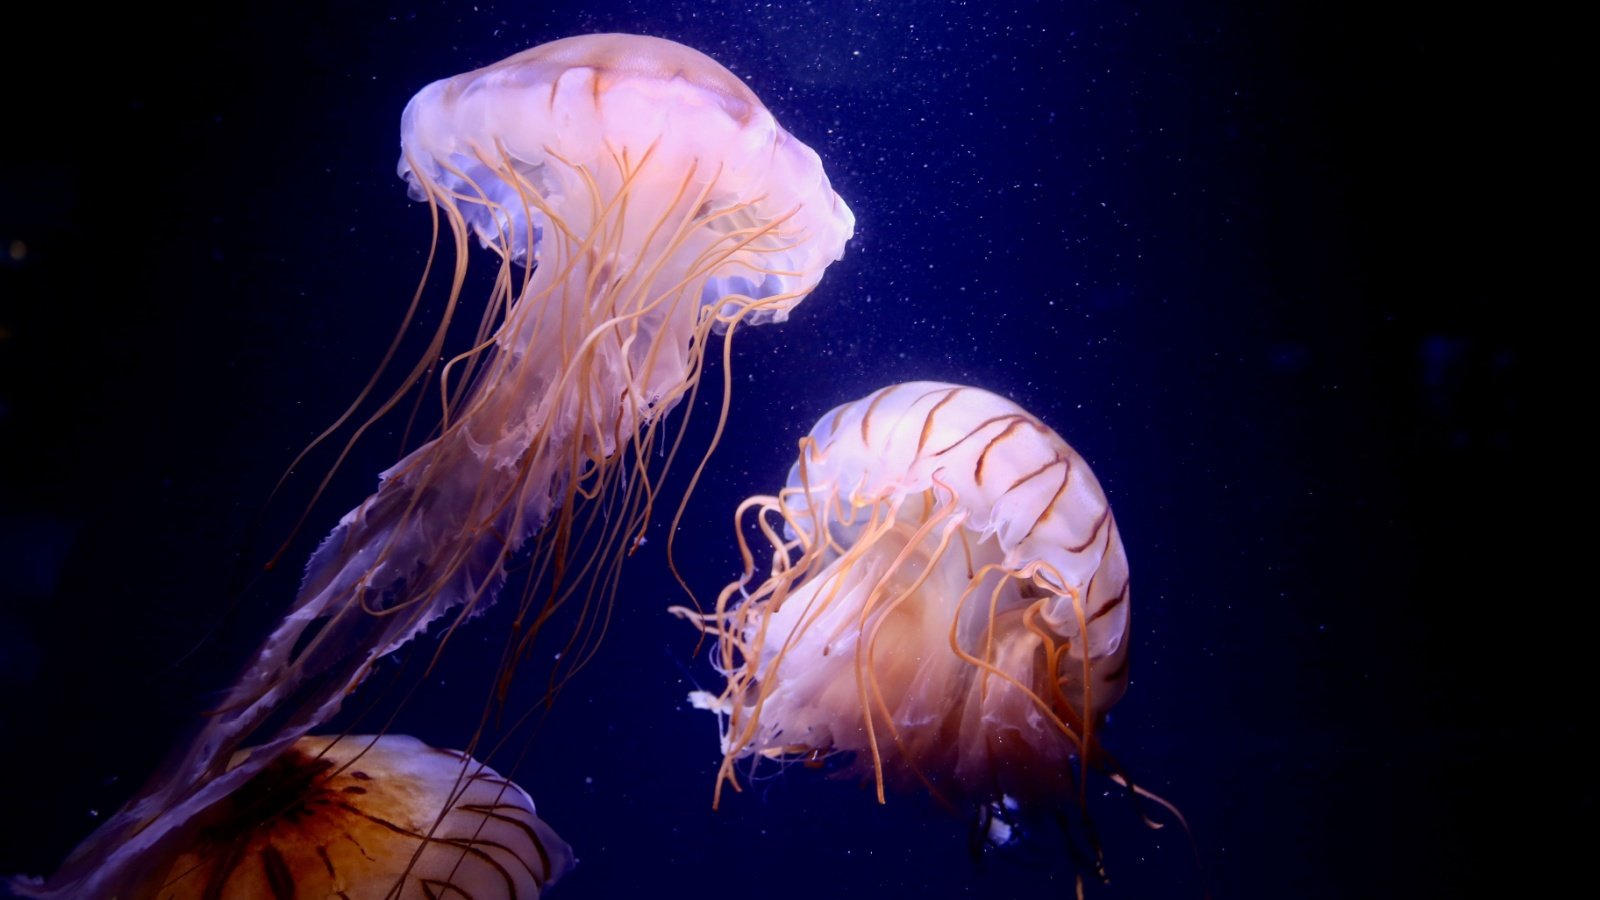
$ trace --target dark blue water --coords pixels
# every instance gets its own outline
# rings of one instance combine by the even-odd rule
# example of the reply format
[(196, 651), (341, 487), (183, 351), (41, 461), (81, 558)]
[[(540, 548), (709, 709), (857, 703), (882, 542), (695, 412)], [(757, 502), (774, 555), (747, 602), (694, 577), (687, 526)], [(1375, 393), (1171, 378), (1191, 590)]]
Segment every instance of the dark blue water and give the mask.
[[(1467, 112), (1500, 89), (1463, 51), (1466, 25), (1314, 4), (1287, 11), (1183, 4), (861, 3), (345, 4), (208, 9), (182, 21), (198, 41), (146, 10), (33, 9), (7, 27), (0, 188), (0, 872), (45, 872), (138, 785), (195, 712), (214, 699), (293, 594), (300, 560), (399, 452), (399, 421), (359, 446), (276, 570), (261, 571), (308, 501), (312, 477), (265, 501), (292, 456), (341, 412), (372, 370), (412, 292), (428, 242), (427, 217), (393, 176), (400, 108), (421, 85), (567, 34), (620, 29), (676, 39), (708, 53), (748, 81), (785, 127), (816, 150), (860, 221), (846, 255), (786, 325), (747, 330), (735, 341), (731, 427), (686, 512), (677, 555), (685, 578), (705, 597), (738, 572), (730, 517), (739, 498), (779, 487), (799, 437), (830, 407), (897, 380), (970, 382), (1012, 397), (1054, 427), (1090, 461), (1113, 502), (1133, 566), (1133, 681), (1103, 737), (1129, 772), (1182, 809), (1194, 831), (1143, 829), (1134, 806), (1103, 778), (1089, 792), (1111, 882), (1090, 892), (1105, 897), (1459, 896), (1522, 879), (1549, 852), (1539, 820), (1515, 815), (1510, 758), (1551, 757), (1556, 739), (1528, 746), (1514, 713), (1525, 694), (1508, 667), (1559, 684), (1571, 662), (1507, 650), (1508, 621), (1478, 613), (1488, 594), (1515, 588), (1527, 538), (1497, 492), (1523, 451), (1522, 345), (1491, 321), (1493, 258), (1458, 174)], [(553, 896), (1070, 897), (1077, 870), (1047, 812), (1023, 846), (973, 858), (967, 821), (912, 795), (877, 806), (868, 790), (797, 767), (710, 808), (717, 733), (683, 698), (716, 678), (665, 606), (685, 600), (666, 570), (664, 515), (626, 568), (607, 639), (511, 770), (581, 859)], [(399, 714), (396, 730), (459, 745), (476, 725), (504, 634), (494, 616), (469, 626)], [(688, 446), (704, 447), (715, 413), (704, 397), (689, 426)], [(527, 679), (536, 688), (554, 644), (538, 648)]]

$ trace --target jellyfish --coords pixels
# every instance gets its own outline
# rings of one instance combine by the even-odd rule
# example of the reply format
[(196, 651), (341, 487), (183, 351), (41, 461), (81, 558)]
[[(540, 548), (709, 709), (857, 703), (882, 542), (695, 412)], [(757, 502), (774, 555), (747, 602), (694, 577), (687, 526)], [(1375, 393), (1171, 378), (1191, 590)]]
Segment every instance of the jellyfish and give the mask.
[[(731, 337), (741, 326), (782, 321), (813, 289), (853, 232), (853, 214), (833, 190), (817, 154), (785, 131), (741, 79), (698, 51), (669, 41), (636, 35), (598, 34), (558, 40), (422, 88), (403, 111), (398, 172), (431, 215), (437, 248), (442, 218), (454, 251), (441, 322), (395, 394), (374, 393), (378, 374), (321, 440), (343, 427), (350, 445), (415, 390), (435, 385), (439, 421), (425, 441), (382, 474), (376, 491), (344, 516), (315, 550), (289, 613), (250, 659), (238, 680), (150, 783), (75, 850), (48, 883), (16, 885), (33, 896), (101, 896), (131, 882), (133, 872), (186, 838), (190, 825), (334, 713), (380, 659), (448, 615), (442, 638), (493, 601), (506, 580), (507, 564), (531, 543), (529, 568), (555, 587), (524, 595), (515, 620), (517, 656), (581, 578), (604, 583), (647, 523), (658, 491), (654, 447), (667, 445), (664, 416), (693, 393), (717, 337), (726, 363)], [(471, 238), (496, 261), (473, 345), (437, 366), (466, 285)], [(405, 334), (436, 265), (433, 250), (401, 330)], [(590, 549), (585, 560), (567, 559), (575, 542)], [(731, 381), (724, 380), (722, 414), (725, 420)], [(377, 408), (361, 425), (356, 410)]]
[(391, 734), (301, 738), (211, 811), (152, 889), (163, 900), (276, 897), (420, 898), (452, 896), (534, 899), (573, 866), (572, 851), (537, 814), (532, 800), (520, 787), (463, 753), (432, 748), (411, 736)]
[[(739, 788), (738, 761), (843, 759), (843, 772), (871, 773), (881, 803), (887, 785), (925, 787), (941, 800), (1012, 804), (1069, 798), (1100, 752), (1096, 729), (1127, 687), (1129, 570), (1123, 546), (1105, 494), (1084, 459), (1047, 426), (1013, 402), (977, 388), (920, 381), (888, 387), (830, 411), (800, 443), (799, 456), (777, 496), (751, 496), (737, 510), (744, 575), (720, 592), (714, 611), (674, 610), (717, 638), (712, 658), (727, 682), (720, 694), (696, 693), (694, 705), (718, 713), (723, 756), (713, 802), (720, 802), (724, 785)], [(746, 528), (771, 546), (769, 575), (760, 582)]]

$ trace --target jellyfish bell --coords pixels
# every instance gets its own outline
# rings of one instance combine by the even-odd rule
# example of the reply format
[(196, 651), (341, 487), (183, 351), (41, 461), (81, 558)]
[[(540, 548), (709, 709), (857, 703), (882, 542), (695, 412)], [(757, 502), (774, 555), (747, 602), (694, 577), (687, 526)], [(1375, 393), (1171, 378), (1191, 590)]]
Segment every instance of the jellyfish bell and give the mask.
[[(344, 516), (314, 552), (292, 607), (220, 702), (143, 790), (77, 848), (48, 883), (15, 885), (31, 896), (75, 897), (108, 894), (127, 882), (130, 869), (184, 841), (191, 825), (338, 710), (377, 662), (447, 615), (453, 628), (491, 603), (505, 584), (508, 564), (531, 543), (528, 568), (548, 583), (522, 595), (502, 665), (502, 685), (550, 615), (587, 579), (607, 603), (617, 564), (650, 520), (663, 461), (653, 459), (667, 413), (695, 391), (715, 334), (728, 341), (741, 325), (782, 320), (812, 290), (853, 232), (853, 214), (832, 188), (816, 153), (788, 134), (737, 76), (698, 52), (665, 40), (629, 35), (592, 35), (557, 41), (421, 89), (402, 115), (400, 174), (438, 222), (445, 221), (454, 255), (439, 323), (420, 358), (385, 398), (377, 374), (317, 444), (342, 429), (349, 445), (437, 376), (439, 420), (427, 440), (383, 473), (375, 493)], [(471, 237), (498, 257), (474, 345), (437, 366), (465, 289)], [(401, 333), (411, 324), (435, 266), (433, 249)], [(588, 653), (561, 654), (569, 673)], [(397, 336), (379, 368), (381, 374), (402, 344)], [(578, 543), (588, 551), (570, 566), (567, 554)], [(723, 417), (732, 375), (724, 374)]]
[(165, 871), (157, 871), (151, 895), (167, 900), (221, 900), (271, 897), (425, 898), (449, 896), (534, 899), (572, 867), (572, 851), (537, 814), (533, 802), (521, 788), (465, 754), (431, 748), (412, 736), (392, 735), (302, 738), (212, 811)]
[(605, 266), (634, 303), (666, 301), (692, 325), (695, 299), (711, 304), (732, 293), (745, 298), (718, 311), (726, 316), (743, 306), (746, 321), (781, 319), (816, 283), (853, 232), (853, 215), (832, 190), (816, 153), (782, 129), (748, 86), (711, 58), (675, 42), (637, 35), (597, 34), (558, 40), (422, 89), (403, 113), (401, 172), (416, 199), (435, 198), (473, 230), (482, 244), (515, 261), (554, 262), (546, 281)]
[(751, 497), (739, 511), (771, 546), (770, 573), (760, 581), (743, 528), (740, 533), (746, 575), (723, 590), (713, 612), (677, 611), (719, 638), (712, 657), (728, 682), (720, 695), (697, 694), (695, 704), (719, 713), (724, 759), (716, 787), (739, 786), (734, 765), (741, 759), (814, 759), (823, 754), (853, 754), (853, 769), (872, 773), (882, 803), (887, 783), (924, 786), (943, 799), (990, 803), (1069, 798), (1100, 751), (1096, 730), (1127, 686), (1129, 572), (1122, 542), (1106, 496), (1086, 462), (1050, 428), (1009, 400), (976, 388), (921, 382), (892, 386), (832, 410), (803, 440), (785, 487), (775, 496)]

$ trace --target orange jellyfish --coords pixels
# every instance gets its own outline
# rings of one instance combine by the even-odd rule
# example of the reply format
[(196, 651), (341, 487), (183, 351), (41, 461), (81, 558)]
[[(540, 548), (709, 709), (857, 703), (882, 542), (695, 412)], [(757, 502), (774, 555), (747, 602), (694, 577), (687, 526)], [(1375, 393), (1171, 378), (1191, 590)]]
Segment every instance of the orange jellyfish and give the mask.
[[(889, 387), (830, 411), (800, 443), (800, 454), (779, 494), (747, 498), (737, 512), (745, 574), (721, 592), (713, 613), (676, 610), (719, 639), (712, 658), (728, 682), (720, 695), (696, 694), (695, 705), (718, 712), (724, 757), (715, 790), (738, 783), (735, 764), (742, 759), (816, 760), (827, 754), (853, 754), (852, 769), (873, 774), (881, 803), (886, 782), (925, 786), (941, 798), (986, 802), (1071, 797), (1085, 766), (1098, 760), (1097, 727), (1127, 686), (1129, 572), (1124, 549), (1107, 498), (1085, 460), (1051, 429), (1009, 400), (972, 387), (918, 381)], [(770, 574), (757, 584), (754, 556), (743, 533), (749, 524), (771, 544)]]
[(571, 850), (540, 818), (525, 791), (487, 766), (459, 752), (434, 749), (407, 735), (353, 736), (338, 738), (303, 737), (207, 814), (190, 843), (151, 887), (161, 900), (276, 897), (416, 898), (467, 897), (535, 898), (573, 866)]
[[(449, 614), (451, 629), (493, 600), (505, 581), (507, 564), (537, 534), (531, 568), (559, 586), (525, 598), (516, 623), (526, 642), (579, 579), (604, 582), (646, 523), (657, 494), (649, 449), (666, 442), (663, 417), (696, 389), (706, 355), (743, 325), (782, 320), (813, 289), (853, 233), (853, 214), (833, 190), (816, 153), (786, 132), (741, 79), (703, 54), (668, 40), (603, 33), (559, 40), (423, 88), (404, 109), (399, 170), (414, 198), (428, 202), (436, 237), (443, 217), (454, 251), (444, 312), (428, 347), (393, 396), (372, 395), (377, 375), (329, 435), (374, 396), (377, 409), (350, 442), (436, 374), (440, 420), (428, 440), (383, 474), (376, 492), (340, 520), (312, 558), (291, 609), (196, 735), (146, 787), (79, 847), (48, 883), (17, 886), (34, 896), (103, 896), (128, 883), (130, 872), (185, 840), (190, 825), (334, 712), (378, 660)], [(475, 236), (498, 263), (473, 346), (434, 370), (466, 283), (469, 238)], [(576, 541), (596, 549), (569, 572), (565, 552)], [(408, 326), (420, 305), (421, 285), (404, 319)]]

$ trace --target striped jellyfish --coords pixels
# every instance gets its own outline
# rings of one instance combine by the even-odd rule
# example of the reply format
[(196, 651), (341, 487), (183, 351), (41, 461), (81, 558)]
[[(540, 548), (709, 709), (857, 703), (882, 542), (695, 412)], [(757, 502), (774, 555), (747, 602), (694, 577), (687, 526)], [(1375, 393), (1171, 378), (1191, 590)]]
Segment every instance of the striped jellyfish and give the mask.
[[(886, 783), (927, 789), (942, 799), (1006, 804), (1074, 795), (1089, 764), (1099, 762), (1097, 728), (1127, 687), (1129, 570), (1123, 546), (1105, 494), (1085, 460), (1050, 428), (1006, 398), (975, 388), (919, 381), (888, 387), (830, 411), (800, 443), (800, 453), (778, 495), (748, 497), (736, 512), (745, 574), (722, 590), (713, 611), (674, 610), (717, 638), (712, 659), (727, 681), (720, 694), (696, 693), (694, 705), (718, 713), (724, 757), (714, 792), (739, 784), (735, 765), (741, 760), (819, 760), (834, 754), (849, 755), (846, 771), (870, 772), (883, 803)], [(747, 529), (771, 546), (767, 576), (759, 579)]]
[(539, 817), (527, 793), (485, 765), (460, 752), (435, 749), (412, 737), (392, 734), (301, 738), (211, 811), (153, 888), (160, 900), (206, 900), (210, 898), (381, 898), (496, 897), (535, 900), (573, 865), (571, 849)]
[[(416, 391), (432, 384), (440, 420), (427, 440), (383, 473), (372, 496), (347, 513), (314, 553), (291, 609), (192, 738), (140, 793), (89, 837), (48, 881), (14, 880), (12, 889), (32, 897), (107, 897), (138, 883), (215, 807), (332, 715), (378, 661), (441, 619), (445, 636), (496, 599), (509, 565), (531, 543), (529, 570), (547, 575), (546, 588), (523, 595), (501, 672), (500, 690), (555, 607), (569, 597), (609, 604), (617, 565), (649, 523), (661, 472), (651, 448), (678, 445), (665, 431), (665, 415), (696, 390), (706, 356), (743, 326), (783, 320), (813, 289), (853, 233), (854, 215), (832, 189), (817, 153), (785, 131), (741, 79), (702, 53), (666, 40), (619, 33), (561, 39), (422, 88), (403, 111), (398, 172), (431, 213), (436, 247), (443, 220), (453, 249), (443, 314), (424, 351), (391, 397), (373, 393), (416, 315), (436, 262), (432, 251), (400, 333), (357, 401), (315, 444), (344, 429), (351, 444)], [(495, 267), (473, 345), (436, 367), (464, 295), (472, 238), (488, 251)], [(587, 550), (581, 561), (567, 559), (575, 543)], [(590, 647), (563, 656), (579, 666)]]

